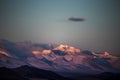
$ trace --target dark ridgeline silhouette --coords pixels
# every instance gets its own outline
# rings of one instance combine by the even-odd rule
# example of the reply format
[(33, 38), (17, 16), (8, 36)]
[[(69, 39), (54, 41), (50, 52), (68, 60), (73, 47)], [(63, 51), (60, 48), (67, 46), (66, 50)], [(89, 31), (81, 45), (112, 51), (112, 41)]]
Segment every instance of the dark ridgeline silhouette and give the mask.
[(13, 70), (8, 68), (2, 67), (0, 69), (0, 80), (30, 80), (18, 74)]
[(17, 68), (9, 68), (1, 67), (0, 70), (0, 80), (30, 80), (34, 79), (32, 80), (36, 79), (41, 80), (41, 79), (45, 80), (43, 79), (48, 80), (69, 80), (69, 78), (66, 78), (59, 75), (51, 71), (44, 70), (32, 67), (25, 65), (26, 66), (22, 66)]
[(92, 75), (84, 75), (80, 74), (82, 75), (78, 77), (66, 78), (61, 76), (51, 71), (44, 70), (35, 68), (34, 67), (26, 66), (20, 66), (22, 67), (14, 68), (9, 68), (1, 67), (0, 70), (0, 80), (36, 80), (34, 79), (39, 80), (120, 80), (120, 73), (116, 73), (106, 72), (100, 74)]

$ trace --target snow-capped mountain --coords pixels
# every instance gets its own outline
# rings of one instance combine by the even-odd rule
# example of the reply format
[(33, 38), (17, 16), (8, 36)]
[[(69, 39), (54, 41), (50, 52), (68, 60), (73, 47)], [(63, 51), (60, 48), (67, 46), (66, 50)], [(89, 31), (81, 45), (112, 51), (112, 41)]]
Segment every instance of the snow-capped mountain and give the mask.
[[(107, 52), (99, 53), (99, 54), (95, 52), (87, 51), (88, 50), (83, 51), (79, 49), (68, 45), (64, 45), (60, 44), (61, 45), (43, 44), (34, 44), (30, 42), (21, 42), (15, 43), (5, 40), (0, 40), (0, 67), (18, 67), (23, 65), (27, 65), (32, 66), (37, 68), (42, 69), (53, 71), (58, 73), (64, 76), (71, 76), (73, 74), (79, 75), (80, 74), (95, 74), (105, 72), (113, 72), (115, 73), (120, 72), (120, 57), (114, 56)], [(64, 72), (64, 75), (63, 74)]]
[(10, 55), (9, 52), (5, 51), (1, 49), (0, 50), (0, 67), (4, 67), (13, 68), (18, 67), (22, 65), (25, 65), (25, 63), (21, 61), (21, 60)]

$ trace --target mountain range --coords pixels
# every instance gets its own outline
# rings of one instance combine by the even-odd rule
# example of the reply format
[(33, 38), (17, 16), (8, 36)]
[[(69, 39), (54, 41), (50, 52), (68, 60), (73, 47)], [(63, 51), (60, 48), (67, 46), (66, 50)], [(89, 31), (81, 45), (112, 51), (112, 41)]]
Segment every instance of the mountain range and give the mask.
[[(28, 72), (30, 70), (34, 70), (33, 68), (35, 68), (35, 73), (38, 70), (36, 69), (44, 70), (46, 70), (42, 72), (48, 73), (50, 71), (51, 71), (50, 73), (54, 74), (60, 77), (60, 76), (67, 77), (72, 77), (70, 78), (77, 77), (87, 75), (95, 75), (99, 74), (106, 73), (106, 72), (115, 74), (120, 73), (120, 57), (114, 56), (112, 55), (108, 52), (94, 52), (86, 50), (82, 50), (74, 47), (72, 46), (60, 44), (61, 45), (55, 44), (47, 44), (33, 43), (29, 41), (21, 42), (12, 42), (7, 40), (1, 39), (0, 42), (0, 67), (5, 69), (11, 69), (7, 71), (9, 71), (18, 72), (16, 73), (23, 74), (21, 73), (20, 73), (22, 68), (23, 68), (22, 72), (26, 73), (25, 75), (25, 77), (27, 73), (23, 71), (29, 68)], [(20, 71), (15, 71), (15, 69), (20, 70)], [(40, 76), (39, 74), (37, 77)], [(27, 68), (24, 67), (27, 66)], [(48, 72), (44, 72), (47, 71), (49, 71)], [(21, 69), (19, 69), (20, 67)], [(37, 73), (39, 73), (38, 71)], [(34, 76), (33, 74), (32, 76)], [(30, 75), (29, 77), (31, 77)], [(49, 78), (48, 76), (47, 78)], [(22, 80), (24, 80), (23, 78)]]

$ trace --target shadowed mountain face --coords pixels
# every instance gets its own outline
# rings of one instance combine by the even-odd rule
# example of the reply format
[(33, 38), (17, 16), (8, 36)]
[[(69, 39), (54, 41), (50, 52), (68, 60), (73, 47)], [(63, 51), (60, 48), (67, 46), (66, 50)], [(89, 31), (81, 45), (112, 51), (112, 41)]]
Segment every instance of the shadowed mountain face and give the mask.
[[(94, 75), (99, 74), (104, 72), (119, 73), (120, 71), (120, 57), (110, 55), (110, 53), (106, 52), (102, 52), (98, 54), (97, 52), (93, 52), (86, 50), (81, 51), (81, 50), (71, 46), (65, 45), (59, 44), (61, 45), (51, 44), (43, 44), (28, 42), (19, 42), (15, 43), (5, 40), (0, 40), (0, 67), (15, 68), (25, 65), (34, 67), (40, 69), (42, 69), (52, 71), (57, 73), (60, 75), (70, 77), (75, 77), (87, 75)], [(25, 76), (30, 75), (30, 76), (27, 77), (30, 77), (34, 76), (37, 77), (41, 75), (32, 75), (30, 74), (32, 73), (27, 73), (27, 71), (23, 71), (28, 69), (28, 68), (22, 67), (23, 69), (20, 68), (20, 70), (24, 72), (25, 74)], [(36, 73), (34, 74), (38, 74), (37, 69), (32, 69), (32, 71), (36, 70), (35, 71)], [(18, 73), (23, 74), (18, 71), (17, 74)], [(31, 70), (31, 67), (29, 69)], [(19, 70), (19, 68), (17, 69), (18, 70)], [(33, 73), (35, 72), (31, 72)]]
[(20, 66), (22, 67), (14, 68), (6, 68), (4, 67), (0, 68), (0, 73), (1, 71), (0, 76), (1, 74), (0, 79), (3, 80), (32, 80), (36, 79), (41, 80), (41, 79), (50, 80), (65, 80), (69, 78), (65, 78), (59, 75), (58, 75), (55, 73), (51, 71), (42, 70), (40, 69), (28, 66)]
[(51, 71), (45, 70), (40, 69), (28, 66), (24, 66), (20, 67), (12, 69), (14, 71), (18, 74), (24, 77), (34, 79), (34, 78), (41, 79), (55, 80), (64, 80), (69, 79), (64, 77), (63, 77)]
[(0, 80), (29, 80), (26, 78), (22, 77), (22, 76), (17, 74), (16, 72), (11, 69), (3, 67), (1, 67), (0, 70)]
[(73, 78), (73, 80), (119, 80), (120, 78), (120, 73), (114, 73), (108, 72), (104, 72), (104, 73), (93, 75), (88, 75), (76, 77)]

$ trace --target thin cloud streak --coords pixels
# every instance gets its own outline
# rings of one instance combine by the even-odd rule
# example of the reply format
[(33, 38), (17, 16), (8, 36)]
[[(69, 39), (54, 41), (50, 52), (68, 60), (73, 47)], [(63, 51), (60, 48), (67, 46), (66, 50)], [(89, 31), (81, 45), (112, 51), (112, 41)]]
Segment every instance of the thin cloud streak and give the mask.
[(85, 21), (85, 19), (81, 18), (77, 18), (72, 17), (68, 18), (69, 21), (80, 22)]

